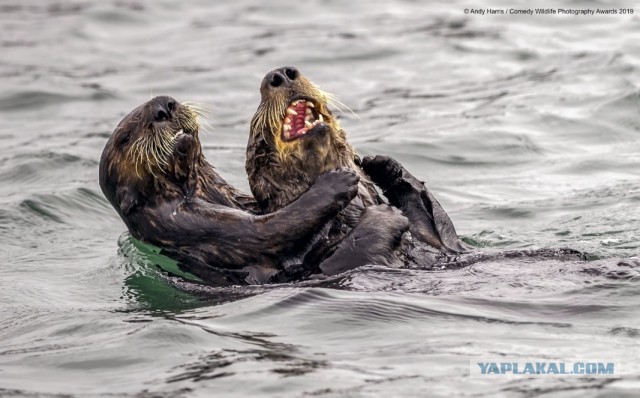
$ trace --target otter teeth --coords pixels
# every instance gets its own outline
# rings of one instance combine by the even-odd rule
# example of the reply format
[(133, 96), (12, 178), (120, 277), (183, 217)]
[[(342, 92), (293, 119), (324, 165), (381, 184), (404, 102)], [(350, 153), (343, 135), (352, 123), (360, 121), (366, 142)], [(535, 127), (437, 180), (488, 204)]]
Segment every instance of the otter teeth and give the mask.
[[(318, 111), (317, 120), (313, 109), (315, 108), (313, 102), (302, 99), (297, 99), (299, 100), (292, 101), (286, 109), (286, 111), (282, 126), (282, 139), (289, 140), (304, 135), (324, 121), (323, 117)], [(300, 117), (300, 112), (303, 112), (304, 117)], [(302, 120), (305, 123), (300, 127)]]
[(319, 124), (320, 122), (321, 121), (317, 120), (312, 123), (308, 121), (305, 122), (305, 127), (307, 127), (303, 130), (303, 134), (307, 133), (310, 130)]

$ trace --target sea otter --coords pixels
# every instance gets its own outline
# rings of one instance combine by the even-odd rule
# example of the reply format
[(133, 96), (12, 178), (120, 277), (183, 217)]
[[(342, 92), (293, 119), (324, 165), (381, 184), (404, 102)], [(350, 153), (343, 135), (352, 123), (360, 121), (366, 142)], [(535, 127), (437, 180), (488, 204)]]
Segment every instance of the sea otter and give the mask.
[(410, 222), (410, 231), (413, 236), (443, 254), (458, 254), (467, 251), (465, 244), (461, 242), (449, 217), (423, 183), (415, 178), (394, 159), (384, 156), (368, 157), (360, 161), (346, 138), (346, 133), (327, 106), (334, 98), (313, 84), (294, 67), (284, 67), (272, 71), (265, 76), (260, 87), (261, 101), (251, 122), (247, 153), (246, 166), (251, 190), (261, 209), (267, 213), (279, 210), (293, 201), (310, 186), (311, 182), (323, 172), (339, 167), (350, 169), (360, 176), (358, 195), (334, 222), (320, 251), (330, 254), (332, 245), (340, 240), (358, 221), (363, 209), (383, 203), (374, 186), (374, 182), (380, 187), (390, 204), (400, 209)]
[[(318, 175), (291, 204), (267, 215), (254, 215), (258, 208), (253, 197), (241, 193), (224, 181), (204, 158), (198, 134), (199, 127), (195, 110), (169, 97), (161, 95), (136, 108), (121, 121), (108, 141), (101, 157), (99, 175), (101, 189), (135, 238), (162, 248), (164, 254), (177, 260), (182, 268), (208, 283), (218, 285), (278, 282), (307, 276), (314, 270), (299, 263), (322, 231), (357, 194), (359, 176), (351, 170), (332, 170)], [(391, 208), (380, 206), (375, 208), (358, 223), (351, 238), (364, 239), (374, 250), (359, 253), (346, 239), (331, 256), (322, 259), (334, 269), (346, 263), (364, 264), (379, 261), (389, 261), (399, 238), (408, 227), (406, 219)], [(390, 220), (382, 228), (372, 221), (381, 218)]]

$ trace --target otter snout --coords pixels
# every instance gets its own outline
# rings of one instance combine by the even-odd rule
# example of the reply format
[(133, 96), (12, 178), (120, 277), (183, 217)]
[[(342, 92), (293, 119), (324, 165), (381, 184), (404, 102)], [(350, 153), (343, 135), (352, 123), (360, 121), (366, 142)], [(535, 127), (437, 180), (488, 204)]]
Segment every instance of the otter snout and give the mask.
[(170, 120), (174, 111), (176, 110), (178, 104), (176, 100), (171, 97), (167, 96), (158, 96), (151, 100), (151, 109), (152, 115), (154, 122), (160, 122)]
[(294, 67), (283, 67), (274, 70), (268, 73), (265, 77), (263, 81), (263, 88), (268, 89), (280, 88), (285, 88), (290, 87), (293, 83), (300, 75), (299, 71)]

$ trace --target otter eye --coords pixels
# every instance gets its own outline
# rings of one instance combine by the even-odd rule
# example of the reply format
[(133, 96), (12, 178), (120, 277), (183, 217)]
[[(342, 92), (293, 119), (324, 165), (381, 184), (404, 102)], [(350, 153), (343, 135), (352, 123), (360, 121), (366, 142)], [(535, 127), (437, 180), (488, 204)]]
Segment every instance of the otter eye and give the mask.
[(296, 69), (292, 68), (286, 68), (285, 73), (288, 78), (292, 80), (295, 80), (298, 76), (298, 72)]
[(175, 108), (175, 102), (171, 101), (169, 103), (168, 101), (167, 107), (169, 111), (169, 112), (173, 112)]
[(120, 138), (118, 141), (118, 146), (123, 146), (127, 144), (130, 140), (131, 133), (129, 132), (120, 137)]

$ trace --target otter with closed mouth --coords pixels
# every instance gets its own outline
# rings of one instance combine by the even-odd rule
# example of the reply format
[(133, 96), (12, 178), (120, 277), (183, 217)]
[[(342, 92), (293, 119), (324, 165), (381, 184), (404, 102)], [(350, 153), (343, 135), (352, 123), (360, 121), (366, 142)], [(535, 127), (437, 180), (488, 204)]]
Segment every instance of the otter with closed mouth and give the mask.
[[(283, 67), (268, 73), (261, 83), (261, 102), (251, 122), (251, 128), (247, 151), (246, 167), (252, 192), (262, 210), (267, 213), (279, 210), (296, 199), (318, 175), (333, 168), (342, 167), (355, 171), (360, 177), (358, 194), (334, 222), (317, 252), (326, 254), (356, 225), (365, 210), (385, 203), (376, 191), (374, 183), (379, 186), (390, 204), (399, 209), (409, 219), (411, 235), (434, 251), (443, 255), (454, 255), (468, 251), (466, 245), (461, 242), (449, 217), (426, 187), (395, 160), (386, 156), (368, 157), (360, 161), (346, 138), (346, 133), (328, 107), (334, 98), (313, 84), (294, 67)], [(324, 267), (324, 273), (336, 273)]]
[[(295, 280), (308, 275), (307, 269), (299, 264), (322, 231), (357, 194), (359, 177), (355, 172), (345, 169), (328, 171), (320, 175), (290, 204), (270, 214), (257, 216), (258, 208), (253, 198), (240, 192), (224, 181), (204, 158), (199, 138), (199, 124), (194, 110), (170, 97), (155, 98), (136, 108), (121, 121), (108, 141), (101, 157), (99, 175), (101, 189), (122, 219), (134, 238), (161, 247), (162, 253), (178, 261), (181, 268), (211, 285), (254, 284)], [(374, 262), (386, 258), (393, 248), (384, 244), (388, 237), (388, 227), (379, 231), (378, 226), (370, 222), (362, 224), (360, 232), (377, 250), (362, 252), (355, 251), (346, 244), (325, 261), (331, 264)], [(399, 225), (399, 234), (405, 226)]]

